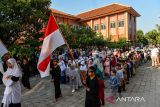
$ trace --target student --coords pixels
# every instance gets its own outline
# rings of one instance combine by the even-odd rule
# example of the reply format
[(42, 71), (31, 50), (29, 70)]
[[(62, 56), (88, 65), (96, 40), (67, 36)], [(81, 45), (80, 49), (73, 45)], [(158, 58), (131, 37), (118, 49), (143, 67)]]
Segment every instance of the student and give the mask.
[(87, 67), (84, 60), (81, 62), (80, 69), (80, 74), (81, 80), (83, 85), (85, 85), (87, 74)]
[(104, 96), (105, 96), (104, 93), (104, 82), (100, 77), (100, 75), (97, 75), (99, 88), (99, 97), (101, 105), (105, 105)]
[(4, 73), (3, 78), (3, 82), (6, 87), (5, 90), (4, 95), (2, 100), (2, 104), (1, 107), (21, 107), (21, 91), (20, 78), (22, 77), (22, 73), (19, 68), (15, 59), (13, 58), (11, 58), (7, 60), (7, 65), (8, 67), (6, 72)]
[(127, 79), (126, 83), (129, 84), (130, 74), (130, 69), (131, 67), (129, 61), (128, 63), (128, 58), (125, 62), (126, 66)]
[(76, 72), (77, 73), (75, 69), (75, 67), (72, 63), (69, 71), (69, 73), (70, 85), (72, 89), (72, 92), (75, 92), (77, 84), (76, 83), (76, 74), (77, 76)]
[(121, 88), (123, 87), (123, 83), (124, 77), (123, 72), (121, 68), (121, 64), (119, 63), (117, 63), (116, 68), (116, 75), (120, 83), (119, 82), (118, 91), (120, 98), (121, 96)]
[(67, 68), (63, 59), (63, 56), (61, 54), (59, 57), (59, 64), (58, 65), (60, 66), (61, 72), (61, 82), (62, 84), (66, 84), (66, 68)]
[(79, 71), (80, 73), (79, 66), (78, 62), (77, 62), (75, 67), (76, 75), (76, 85), (77, 83), (76, 89), (81, 88), (82, 88), (82, 84), (80, 76), (80, 75)]
[(124, 62), (122, 62), (121, 69), (123, 73), (124, 78), (123, 81), (123, 86), (122, 87), (123, 91), (127, 91), (126, 90), (125, 86), (127, 78), (126, 70), (126, 66)]
[(30, 73), (29, 67), (28, 60), (27, 58), (23, 58), (22, 71), (23, 72), (22, 79), (22, 83), (24, 86), (25, 87), (28, 89), (31, 89), (29, 80), (30, 74)]
[(111, 89), (111, 95), (114, 97), (116, 97), (116, 93), (118, 89), (119, 83), (119, 81), (116, 75), (116, 72), (113, 68), (111, 71), (111, 75), (109, 81)]
[(105, 74), (106, 76), (110, 76), (110, 61), (109, 57), (106, 57), (104, 64), (105, 70)]
[(85, 103), (85, 107), (100, 107), (99, 91), (99, 89), (98, 80), (95, 74), (95, 69), (92, 65), (88, 70), (88, 76), (86, 80), (86, 96)]
[(61, 77), (60, 73), (61, 75), (61, 70), (58, 64), (58, 59), (54, 59), (53, 61), (53, 65), (52, 68), (51, 73), (55, 88), (55, 102), (59, 101), (58, 100), (58, 98), (62, 97), (60, 86), (60, 75)]

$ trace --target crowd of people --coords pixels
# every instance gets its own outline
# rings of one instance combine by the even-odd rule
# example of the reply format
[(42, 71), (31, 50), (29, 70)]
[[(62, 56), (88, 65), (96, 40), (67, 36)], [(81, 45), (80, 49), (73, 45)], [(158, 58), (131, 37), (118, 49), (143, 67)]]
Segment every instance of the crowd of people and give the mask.
[[(62, 96), (60, 87), (60, 83), (63, 84), (69, 84), (71, 88), (71, 92), (75, 92), (81, 88), (84, 87), (86, 88), (86, 99), (85, 106), (88, 107), (100, 107), (100, 106), (105, 104), (105, 101), (104, 88), (106, 84), (104, 82), (105, 80), (109, 80), (109, 84), (111, 89), (111, 95), (105, 100), (107, 100), (112, 103), (113, 103), (113, 99), (117, 97), (117, 92), (121, 97), (121, 92), (126, 90), (126, 84), (129, 84), (129, 80), (136, 74), (136, 68), (149, 60), (151, 60), (153, 55), (153, 51), (155, 47), (151, 48), (153, 49), (149, 49), (131, 48), (130, 50), (112, 49), (105, 48), (101, 49), (91, 49), (90, 51), (86, 50), (82, 51), (81, 49), (79, 50), (72, 50), (72, 54), (74, 57), (74, 61), (71, 57), (68, 52), (61, 53), (63, 52), (59, 52), (60, 54), (55, 53), (52, 58), (53, 60), (53, 65), (55, 65), (55, 61), (59, 68), (59, 75), (57, 70), (52, 70), (54, 69), (52, 66), (51, 74), (55, 85), (55, 89), (57, 89), (57, 91), (55, 90), (56, 95), (58, 95), (59, 97), (55, 96), (56, 101)], [(54, 75), (57, 74), (58, 76)], [(59, 79), (56, 78), (59, 77)], [(54, 72), (56, 71), (57, 73)]]
[[(139, 48), (131, 48), (127, 50), (121, 49), (111, 49), (107, 48), (95, 49), (76, 49), (71, 51), (70, 55), (68, 51), (61, 52), (63, 51), (54, 52), (52, 56), (51, 69), (50, 73), (55, 87), (55, 101), (57, 102), (62, 95), (61, 91), (60, 84), (69, 84), (71, 88), (71, 92), (73, 93), (82, 88), (86, 88), (86, 96), (85, 107), (100, 107), (101, 105), (105, 105), (105, 100), (104, 89), (106, 84), (105, 80), (109, 80), (110, 92), (111, 94), (106, 100), (112, 103), (114, 98), (123, 96), (121, 94), (122, 91), (126, 91), (126, 84), (130, 84), (130, 78), (134, 77), (136, 73), (136, 68), (149, 60), (152, 60), (152, 66), (158, 67), (160, 63), (159, 58), (160, 60), (159, 53), (159, 48), (155, 47), (150, 48), (152, 49), (146, 48), (141, 49)], [(21, 93), (17, 93), (17, 89), (20, 92), (20, 82), (22, 82), (23, 86), (27, 88), (27, 89), (31, 89), (29, 78), (32, 75), (30, 67), (32, 64), (32, 71), (36, 70), (35, 76), (37, 74), (37, 70), (35, 64), (36, 66), (38, 60), (35, 57), (33, 65), (33, 59), (23, 58), (21, 62), (18, 58), (9, 58), (6, 62), (8, 63), (1, 63), (0, 66), (3, 64), (5, 70), (1, 70), (3, 75), (3, 82), (6, 87), (6, 89), (4, 93), (4, 97), (2, 103), (2, 107), (10, 107), (5, 105), (18, 105), (16, 107), (20, 107), (20, 100), (18, 99)], [(16, 98), (10, 98), (12, 94)], [(38, 59), (38, 54), (36, 55)]]

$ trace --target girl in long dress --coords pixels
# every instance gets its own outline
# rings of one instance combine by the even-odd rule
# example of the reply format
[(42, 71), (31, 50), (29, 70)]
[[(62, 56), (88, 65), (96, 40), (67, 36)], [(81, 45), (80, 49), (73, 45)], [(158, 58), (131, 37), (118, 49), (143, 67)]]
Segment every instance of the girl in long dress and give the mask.
[(108, 76), (110, 75), (110, 60), (107, 56), (104, 63), (105, 69), (105, 75)]
[(75, 71), (77, 72), (76, 75), (77, 73), (76, 77), (76, 81), (77, 85), (76, 87), (77, 89), (82, 87), (82, 82), (80, 76), (80, 69), (78, 63), (76, 63)]
[(80, 75), (83, 86), (84, 84), (85, 86), (87, 74), (87, 67), (84, 60), (83, 62), (82, 60), (80, 68)]
[(4, 95), (2, 101), (1, 107), (21, 107), (21, 91), (20, 80), (22, 76), (22, 74), (19, 68), (15, 59), (13, 58), (9, 58), (11, 59), (7, 60), (7, 66), (8, 66), (7, 70), (3, 75), (3, 82), (6, 87), (4, 93)]

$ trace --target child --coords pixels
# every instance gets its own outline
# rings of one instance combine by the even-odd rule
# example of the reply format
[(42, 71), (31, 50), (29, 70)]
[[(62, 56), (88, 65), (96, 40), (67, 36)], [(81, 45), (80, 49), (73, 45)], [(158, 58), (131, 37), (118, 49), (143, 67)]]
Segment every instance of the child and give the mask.
[(80, 67), (80, 74), (81, 80), (83, 85), (85, 85), (86, 81), (85, 82), (87, 75), (87, 67), (84, 60), (83, 62), (82, 60)]
[(60, 76), (61, 70), (58, 64), (58, 59), (54, 59), (53, 62), (51, 73), (55, 88), (55, 102), (59, 101), (58, 100), (58, 98), (62, 97), (60, 85)]
[(99, 89), (98, 80), (95, 74), (95, 70), (96, 71), (94, 67), (92, 66), (91, 66), (88, 71), (88, 76), (86, 80), (86, 94), (85, 107), (100, 107), (99, 93)]
[(117, 63), (116, 68), (116, 75), (120, 83), (119, 82), (118, 91), (120, 98), (121, 96), (121, 89), (123, 85), (124, 76), (121, 68), (121, 64), (119, 63)]
[(76, 84), (77, 84), (76, 88), (81, 88), (82, 86), (81, 78), (80, 77), (80, 73), (78, 72), (80, 72), (79, 68), (79, 64), (77, 62), (76, 64), (75, 70), (76, 72)]
[(118, 89), (119, 83), (119, 81), (116, 75), (116, 70), (111, 70), (111, 74), (109, 82), (110, 82), (111, 90), (112, 95), (115, 97), (116, 97), (116, 93)]
[(125, 62), (126, 66), (125, 64), (126, 67), (127, 79), (126, 83), (129, 84), (130, 73), (131, 75), (130, 70), (131, 66), (128, 60), (128, 58)]
[(125, 86), (126, 81), (127, 77), (126, 71), (126, 67), (124, 62), (122, 62), (121, 68), (124, 76), (122, 89), (124, 90), (122, 91), (126, 91)]
[(76, 83), (76, 74), (77, 76), (76, 72), (77, 73), (75, 69), (75, 66), (72, 64), (71, 64), (69, 72), (69, 77), (71, 88), (72, 88), (72, 92), (75, 92), (77, 84)]
[(105, 70), (105, 75), (108, 76), (110, 75), (110, 61), (109, 57), (106, 57), (104, 64)]
[(116, 70), (112, 69), (111, 71), (111, 75), (109, 81), (110, 86), (111, 90), (110, 93), (111, 91), (111, 95), (107, 98), (106, 99), (107, 101), (114, 104), (114, 101), (116, 97), (117, 89), (118, 91), (119, 81), (116, 75)]

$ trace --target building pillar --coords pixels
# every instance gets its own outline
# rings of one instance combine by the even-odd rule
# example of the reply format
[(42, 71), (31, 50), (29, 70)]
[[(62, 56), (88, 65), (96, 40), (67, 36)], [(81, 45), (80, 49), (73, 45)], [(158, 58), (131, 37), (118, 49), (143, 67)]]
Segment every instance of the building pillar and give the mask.
[(90, 26), (92, 30), (93, 28), (93, 21), (92, 18), (90, 24), (91, 22)]
[(129, 17), (128, 19), (129, 16), (127, 12), (125, 14), (126, 21), (125, 19), (125, 35), (127, 42), (129, 39)]
[(118, 28), (118, 14), (116, 14), (116, 35), (119, 40)]
[(107, 40), (109, 38), (108, 31), (109, 33), (108, 28), (108, 24), (109, 24), (108, 20), (108, 16), (107, 15), (105, 19), (106, 25), (106, 38)]
[(108, 27), (107, 25), (108, 33), (107, 31), (108, 35), (108, 39), (111, 40), (112, 39), (110, 33), (110, 16), (108, 16)]
[(133, 27), (132, 22), (132, 15), (130, 13), (130, 23), (131, 21), (130, 26), (131, 24), (130, 33), (131, 31), (129, 39), (131, 40), (133, 32), (132, 34), (132, 30)]
[(135, 42), (134, 45), (136, 45), (137, 38), (136, 37), (136, 28), (137, 30), (136, 23), (136, 17), (134, 17), (134, 23), (135, 27), (133, 28), (135, 28), (134, 32), (135, 30), (134, 41)]
[(99, 18), (99, 33), (101, 33), (101, 18)]

